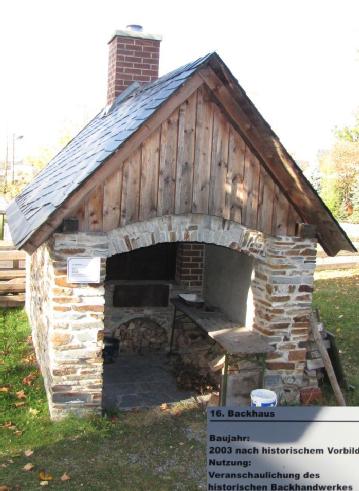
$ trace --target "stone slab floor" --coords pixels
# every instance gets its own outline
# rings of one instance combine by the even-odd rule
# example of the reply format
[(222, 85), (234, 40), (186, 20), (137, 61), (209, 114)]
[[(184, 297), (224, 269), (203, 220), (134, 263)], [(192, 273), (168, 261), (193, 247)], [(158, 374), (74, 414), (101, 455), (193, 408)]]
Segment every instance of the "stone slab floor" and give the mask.
[(165, 353), (151, 353), (142, 355), (129, 353), (120, 353), (113, 364), (104, 364), (103, 409), (112, 410), (127, 410), (135, 408), (147, 408), (159, 405), (163, 403), (174, 403), (194, 396), (196, 392), (185, 391), (179, 390), (176, 385), (176, 381), (174, 376), (171, 372), (168, 358)]

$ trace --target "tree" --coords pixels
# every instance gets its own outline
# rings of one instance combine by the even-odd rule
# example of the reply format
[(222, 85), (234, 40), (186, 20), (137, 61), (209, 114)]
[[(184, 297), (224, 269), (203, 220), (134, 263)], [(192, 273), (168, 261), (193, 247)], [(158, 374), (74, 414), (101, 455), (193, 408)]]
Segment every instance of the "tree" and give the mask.
[[(56, 142), (38, 149), (37, 153), (26, 157), (22, 163), (33, 169), (33, 172), (16, 172), (14, 182), (9, 182), (9, 178), (2, 178), (0, 184), (0, 193), (8, 200), (9, 200), (17, 196), (27, 184), (32, 181), (33, 177), (43, 168), (47, 165), (47, 164), (71, 139), (70, 132), (67, 130)], [(5, 162), (1, 166), (5, 168)]]
[(354, 142), (359, 142), (359, 111), (358, 111), (355, 117), (355, 122), (353, 126), (351, 127), (345, 126), (344, 128), (340, 129), (336, 128), (335, 133), (336, 136), (339, 140), (351, 142), (356, 143)]
[(329, 151), (322, 153), (320, 157), (320, 169), (322, 176), (322, 183), (321, 196), (336, 218), (340, 220), (352, 220), (355, 209), (358, 205), (354, 201), (354, 193), (356, 184), (359, 177), (359, 112), (356, 117), (356, 121), (353, 127), (346, 127), (335, 130), (336, 139), (332, 147)]

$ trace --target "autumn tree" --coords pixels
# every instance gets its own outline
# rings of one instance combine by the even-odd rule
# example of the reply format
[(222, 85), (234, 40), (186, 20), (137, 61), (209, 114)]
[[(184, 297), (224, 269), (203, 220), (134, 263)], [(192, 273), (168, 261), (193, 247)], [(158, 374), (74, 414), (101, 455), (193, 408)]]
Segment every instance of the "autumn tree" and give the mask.
[[(37, 152), (24, 158), (22, 163), (27, 165), (33, 169), (33, 173), (29, 172), (25, 173), (21, 172), (16, 172), (14, 182), (11, 181), (7, 175), (7, 179), (3, 178), (0, 183), (0, 194), (4, 196), (8, 200), (10, 200), (19, 194), (25, 186), (31, 182), (33, 178), (41, 169), (45, 167), (50, 160), (72, 139), (71, 132), (67, 129), (57, 141), (46, 146), (39, 148)], [(6, 163), (5, 162), (1, 165), (5, 167)]]
[(336, 129), (335, 134), (336, 138), (332, 147), (329, 151), (321, 153), (320, 160), (320, 169), (322, 177), (321, 182), (321, 196), (336, 218), (340, 220), (352, 220), (358, 216), (358, 212), (357, 208), (359, 199), (357, 182), (359, 177), (359, 112), (356, 117), (356, 123), (351, 127), (348, 126), (341, 129)]

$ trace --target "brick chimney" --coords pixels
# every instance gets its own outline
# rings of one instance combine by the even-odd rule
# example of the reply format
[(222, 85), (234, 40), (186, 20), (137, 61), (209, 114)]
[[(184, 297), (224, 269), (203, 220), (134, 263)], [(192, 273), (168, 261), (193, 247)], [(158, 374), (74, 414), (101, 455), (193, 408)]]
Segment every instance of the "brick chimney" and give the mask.
[(108, 90), (107, 95), (107, 103), (111, 104), (117, 96), (135, 81), (142, 83), (147, 83), (158, 79), (160, 43), (163, 37), (143, 32), (142, 26), (136, 25), (128, 25), (125, 30), (116, 31), (109, 42)]

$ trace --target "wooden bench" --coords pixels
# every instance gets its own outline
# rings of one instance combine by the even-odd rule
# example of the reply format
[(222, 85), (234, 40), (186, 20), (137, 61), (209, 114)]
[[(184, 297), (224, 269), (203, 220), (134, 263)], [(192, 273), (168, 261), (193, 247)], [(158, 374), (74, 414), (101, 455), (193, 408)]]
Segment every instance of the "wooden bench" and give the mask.
[(8, 308), (9, 307), (18, 307), (24, 305), (25, 299), (25, 295), (26, 257), (26, 253), (23, 251), (14, 250), (11, 245), (0, 240), (0, 307)]
[(174, 311), (171, 335), (169, 354), (172, 353), (174, 337), (174, 331), (176, 327), (176, 319), (178, 311), (185, 315), (190, 319), (210, 337), (222, 347), (225, 353), (223, 372), (223, 382), (221, 388), (221, 404), (225, 406), (226, 400), (226, 393), (228, 374), (228, 356), (243, 355), (258, 355), (268, 353), (274, 351), (274, 347), (270, 345), (267, 338), (249, 328), (243, 326), (228, 319), (224, 313), (217, 309), (212, 311), (208, 306), (198, 307), (190, 305), (178, 298), (170, 300), (174, 307)]

